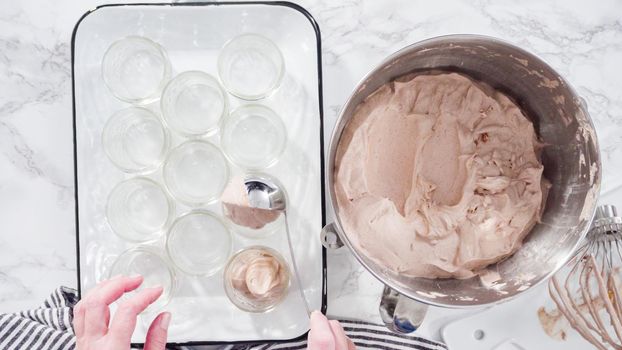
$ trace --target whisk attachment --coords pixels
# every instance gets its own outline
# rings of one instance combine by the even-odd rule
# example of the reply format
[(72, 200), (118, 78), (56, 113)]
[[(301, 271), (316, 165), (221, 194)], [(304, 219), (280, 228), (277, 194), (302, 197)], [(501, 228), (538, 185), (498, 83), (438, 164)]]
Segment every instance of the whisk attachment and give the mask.
[(620, 273), (622, 266), (622, 218), (618, 216), (616, 207), (612, 205), (604, 205), (597, 208), (596, 214), (586, 238), (585, 242), (577, 251), (566, 267), (560, 270), (549, 282), (549, 292), (558, 309), (578, 333), (598, 349), (622, 349), (622, 302)]

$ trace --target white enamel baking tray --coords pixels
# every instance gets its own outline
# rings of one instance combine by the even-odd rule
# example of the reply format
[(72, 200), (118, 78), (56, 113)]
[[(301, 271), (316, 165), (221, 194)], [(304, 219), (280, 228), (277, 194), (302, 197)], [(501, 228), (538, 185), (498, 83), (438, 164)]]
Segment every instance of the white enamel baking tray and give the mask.
[[(272, 39), (283, 52), (286, 70), (282, 85), (272, 96), (260, 102), (274, 109), (283, 118), (288, 134), (288, 144), (284, 154), (276, 165), (265, 171), (279, 179), (288, 191), (290, 223), (296, 259), (302, 275), (302, 288), (312, 309), (325, 308), (325, 254), (318, 237), (324, 220), (323, 184), (320, 40), (317, 24), (303, 8), (286, 2), (206, 3), (104, 5), (84, 15), (76, 25), (72, 42), (74, 121), (74, 142), (79, 292), (85, 294), (100, 280), (107, 278), (111, 264), (120, 253), (136, 245), (122, 241), (112, 232), (105, 218), (105, 203), (110, 190), (120, 181), (132, 177), (115, 168), (105, 156), (101, 145), (101, 134), (105, 122), (112, 113), (129, 105), (114, 98), (105, 86), (101, 74), (101, 60), (110, 43), (129, 35), (145, 36), (161, 44), (168, 51), (174, 74), (189, 70), (202, 70), (217, 77), (216, 62), (218, 51), (226, 41), (242, 33), (257, 33)], [(165, 309), (173, 313), (168, 342), (180, 344), (282, 340), (303, 336), (308, 330), (308, 320), (296, 283), (292, 283), (288, 297), (270, 313), (250, 314), (237, 309), (226, 297), (222, 283), (222, 272), (208, 278), (189, 277), (178, 271), (179, 288), (171, 303)], [(234, 234), (234, 251), (253, 244), (264, 244), (278, 250), (290, 262), (284, 232), (278, 232), (267, 239), (250, 241)], [(133, 336), (133, 343), (143, 343), (150, 316), (143, 316)], [(204, 208), (221, 214), (220, 202)], [(230, 95), (231, 110), (243, 102)], [(191, 209), (177, 202), (177, 215)], [(161, 168), (149, 177), (161, 181)], [(219, 145), (219, 136), (215, 135), (206, 140)], [(175, 136), (173, 146), (182, 142), (183, 138)], [(164, 239), (153, 244), (162, 249)], [(242, 172), (231, 164), (234, 175)], [(148, 107), (158, 111), (157, 104)]]

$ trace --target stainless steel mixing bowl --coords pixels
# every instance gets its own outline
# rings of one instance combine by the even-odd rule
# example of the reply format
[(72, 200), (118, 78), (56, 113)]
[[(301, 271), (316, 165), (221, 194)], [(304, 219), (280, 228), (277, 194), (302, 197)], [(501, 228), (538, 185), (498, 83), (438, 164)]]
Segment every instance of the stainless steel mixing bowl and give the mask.
[[(564, 264), (587, 231), (595, 209), (600, 186), (601, 167), (596, 135), (584, 102), (564, 79), (542, 60), (527, 51), (494, 38), (475, 35), (450, 35), (427, 40), (408, 46), (389, 57), (363, 79), (343, 106), (330, 142), (327, 174), (329, 193), (337, 220), (324, 229), (325, 246), (339, 246), (338, 237), (368, 270), (385, 285), (404, 296), (426, 304), (448, 307), (465, 307), (486, 305), (509, 299), (544, 281)], [(514, 255), (490, 268), (499, 273), (500, 279), (492, 285), (482, 283), (479, 277), (468, 279), (440, 279), (410, 278), (395, 273), (377, 264), (351, 243), (349, 237), (353, 233), (344, 231), (339, 219), (339, 208), (334, 191), (334, 177), (335, 156), (342, 132), (353, 115), (357, 105), (383, 84), (408, 73), (431, 70), (459, 72), (486, 83), (512, 97), (532, 120), (540, 138), (545, 144), (542, 154), (545, 176), (552, 184), (541, 221), (534, 227), (522, 246)], [(332, 231), (339, 236), (330, 241)]]

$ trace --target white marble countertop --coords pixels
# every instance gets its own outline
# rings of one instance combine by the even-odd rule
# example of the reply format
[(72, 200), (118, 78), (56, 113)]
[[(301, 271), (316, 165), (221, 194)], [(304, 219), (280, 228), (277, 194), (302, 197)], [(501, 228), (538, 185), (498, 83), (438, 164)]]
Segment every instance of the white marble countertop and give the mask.
[[(58, 285), (76, 286), (75, 230), (73, 188), (70, 41), (72, 28), (81, 14), (101, 3), (93, 0), (60, 0), (52, 2), (28, 0), (4, 2), (0, 11), (0, 313), (35, 307)], [(622, 3), (616, 0), (603, 0), (596, 3), (577, 0), (533, 1), (488, 1), (328, 0), (306, 0), (298, 2), (308, 9), (318, 22), (322, 33), (323, 54), (325, 123), (329, 135), (341, 105), (360, 78), (389, 54), (408, 44), (435, 36), (454, 33), (475, 33), (496, 36), (536, 53), (568, 80), (586, 100), (597, 130), (603, 157), (603, 188), (601, 200), (622, 205), (622, 197), (616, 189), (622, 186), (622, 178), (615, 173), (622, 165), (622, 22)], [(360, 266), (346, 249), (329, 253), (329, 311), (330, 315), (379, 321), (377, 305), (382, 285)], [(438, 338), (437, 330), (448, 320), (458, 317), (462, 312), (434, 309), (421, 332)]]

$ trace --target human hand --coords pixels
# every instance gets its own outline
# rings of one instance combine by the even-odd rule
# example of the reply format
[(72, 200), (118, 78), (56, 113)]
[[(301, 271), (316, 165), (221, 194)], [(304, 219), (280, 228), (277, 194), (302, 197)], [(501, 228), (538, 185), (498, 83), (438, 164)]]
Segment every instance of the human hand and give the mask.
[[(120, 302), (111, 323), (109, 305), (119, 299), (123, 294), (137, 289), (143, 281), (143, 276), (130, 277), (118, 276), (100, 283), (83, 298), (74, 308), (74, 315), (73, 324), (77, 342), (76, 350), (121, 350), (130, 348), (131, 338), (137, 322), (137, 316), (159, 297), (163, 291), (162, 287), (146, 288), (136, 292), (133, 296)], [(170, 313), (162, 312), (152, 322), (146, 335), (145, 350), (164, 350), (166, 345), (168, 327), (171, 317)]]
[(307, 350), (355, 350), (356, 348), (352, 340), (348, 338), (339, 322), (335, 320), (328, 320), (323, 314), (318, 311), (314, 311), (311, 315), (310, 324), (310, 331), (308, 337), (308, 345)]

